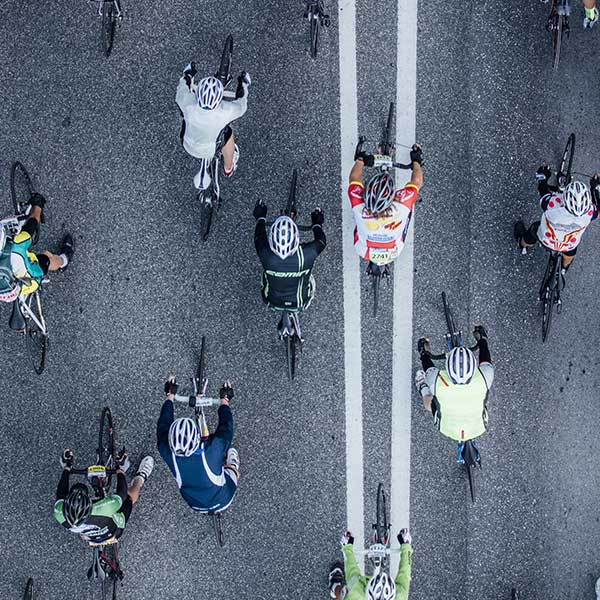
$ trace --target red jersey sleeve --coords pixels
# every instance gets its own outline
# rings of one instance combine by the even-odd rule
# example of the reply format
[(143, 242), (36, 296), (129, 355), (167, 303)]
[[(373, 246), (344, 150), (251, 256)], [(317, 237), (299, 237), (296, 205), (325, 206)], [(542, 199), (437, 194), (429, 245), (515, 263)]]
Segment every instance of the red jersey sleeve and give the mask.
[(405, 187), (401, 189), (396, 191), (395, 201), (396, 201), (405, 206), (412, 211), (418, 197), (419, 189), (413, 184), (408, 183)]
[(364, 203), (364, 185), (360, 182), (351, 182), (348, 189), (348, 194), (351, 204), (352, 208)]

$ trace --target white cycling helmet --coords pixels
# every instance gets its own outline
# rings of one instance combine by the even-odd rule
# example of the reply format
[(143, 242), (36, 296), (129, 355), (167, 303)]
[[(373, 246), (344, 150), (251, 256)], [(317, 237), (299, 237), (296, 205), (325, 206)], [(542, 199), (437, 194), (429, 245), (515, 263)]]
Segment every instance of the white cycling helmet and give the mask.
[(224, 89), (222, 82), (215, 77), (212, 76), (201, 79), (197, 87), (197, 92), (198, 104), (202, 109), (209, 110), (213, 110), (218, 107), (222, 100), (223, 99)]
[(582, 216), (590, 210), (592, 203), (590, 192), (588, 188), (584, 183), (577, 181), (572, 181), (565, 187), (564, 194), (564, 205), (568, 212), (576, 216)]
[(269, 233), (269, 244), (272, 251), (283, 260), (292, 255), (297, 251), (299, 244), (299, 233), (297, 225), (289, 216), (284, 215), (277, 218), (271, 227)]
[(477, 362), (474, 354), (470, 349), (462, 347), (452, 348), (446, 359), (446, 367), (450, 380), (455, 384), (461, 385), (469, 383), (472, 379), (477, 368)]
[(183, 456), (188, 457), (194, 454), (200, 445), (201, 437), (197, 423), (193, 418), (187, 417), (175, 419), (169, 428), (169, 445), (172, 451), (178, 456)]
[(394, 600), (396, 593), (396, 587), (394, 582), (390, 576), (384, 571), (381, 571), (372, 577), (368, 583), (365, 596), (366, 600)]
[(386, 171), (371, 177), (367, 183), (365, 194), (365, 206), (370, 213), (376, 214), (384, 211), (393, 203), (395, 187), (393, 177)]

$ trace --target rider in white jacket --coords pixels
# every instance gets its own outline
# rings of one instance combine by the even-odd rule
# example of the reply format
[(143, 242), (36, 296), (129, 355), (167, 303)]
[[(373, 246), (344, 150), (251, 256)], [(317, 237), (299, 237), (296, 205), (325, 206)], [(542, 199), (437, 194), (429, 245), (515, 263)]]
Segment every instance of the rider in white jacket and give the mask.
[(239, 75), (235, 100), (223, 101), (224, 89), (222, 82), (215, 77), (205, 77), (196, 85), (193, 80), (196, 70), (194, 64), (188, 64), (185, 68), (182, 76), (179, 81), (176, 93), (176, 101), (184, 118), (180, 135), (183, 147), (191, 155), (197, 158), (210, 160), (217, 150), (220, 135), (222, 134), (222, 152), (225, 176), (231, 176), (236, 169), (239, 156), (239, 149), (236, 145), (230, 123), (242, 116), (247, 110), (248, 89), (251, 82), (250, 76), (244, 72)]

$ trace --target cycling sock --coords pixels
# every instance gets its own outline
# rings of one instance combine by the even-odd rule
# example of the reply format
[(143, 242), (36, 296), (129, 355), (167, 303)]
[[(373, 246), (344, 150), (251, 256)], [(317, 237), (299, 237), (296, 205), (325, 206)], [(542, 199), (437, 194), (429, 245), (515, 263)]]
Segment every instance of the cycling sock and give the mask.
[(590, 8), (584, 7), (585, 9), (585, 14), (586, 18), (592, 21), (594, 20), (596, 15), (596, 10), (594, 6), (594, 8)]
[(68, 256), (67, 258), (66, 254), (61, 254), (57, 256), (61, 259), (62, 263), (60, 268), (64, 268), (68, 265), (69, 261)]

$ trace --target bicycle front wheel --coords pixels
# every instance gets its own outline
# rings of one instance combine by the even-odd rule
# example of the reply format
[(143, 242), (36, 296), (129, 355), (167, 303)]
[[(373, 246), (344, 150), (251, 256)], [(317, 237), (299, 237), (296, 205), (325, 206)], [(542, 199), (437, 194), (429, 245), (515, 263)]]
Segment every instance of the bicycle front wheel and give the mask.
[[(99, 438), (97, 452), (97, 461), (99, 465), (104, 465), (108, 469), (115, 469), (116, 463), (115, 436), (112, 413), (109, 407), (105, 407), (102, 411), (100, 421)], [(106, 488), (110, 488), (112, 475), (106, 474)]]
[(227, 85), (230, 80), (233, 48), (233, 37), (231, 34), (227, 36), (223, 50), (219, 67), (216, 77), (221, 80), (224, 86)]
[(34, 598), (34, 588), (33, 579), (29, 578), (26, 585), (25, 594), (24, 592), (23, 600), (33, 600)]
[(34, 370), (39, 375), (44, 371), (46, 357), (48, 346), (48, 337), (41, 306), (41, 301), (39, 292), (34, 292), (27, 300), (27, 305), (32, 313), (25, 316), (25, 329), (26, 343), (31, 359)]
[(314, 60), (317, 56), (318, 52), (318, 47), (320, 27), (320, 16), (318, 12), (314, 12), (317, 7), (313, 6), (309, 9), (310, 29), (310, 48), (311, 56)]
[(395, 137), (393, 130), (393, 126), (395, 113), (395, 106), (394, 102), (391, 102), (389, 107), (388, 114), (382, 147), (382, 151), (384, 155), (393, 155), (393, 141)]
[(564, 16), (556, 14), (554, 21), (553, 19), (552, 32), (553, 60), (553, 67), (555, 70), (559, 67), (561, 48), (562, 44), (562, 40), (564, 28)]
[(102, 41), (104, 53), (107, 58), (110, 54), (113, 46), (116, 23), (117, 15), (113, 0), (104, 0), (102, 8)]
[(559, 171), (557, 176), (558, 178), (558, 184), (560, 188), (564, 188), (572, 179), (572, 166), (574, 157), (575, 141), (575, 135), (573, 132), (569, 137), (562, 156)]
[(34, 191), (30, 177), (26, 169), (20, 161), (16, 161), (11, 165), (10, 180), (10, 185), (13, 208), (16, 215), (25, 213), (29, 205), (29, 201)]
[(287, 203), (286, 205), (285, 214), (289, 216), (293, 219), (295, 219), (297, 215), (297, 186), (298, 174), (297, 169), (293, 169), (292, 178), (290, 186), (290, 190)]
[(447, 330), (450, 336), (451, 344), (453, 348), (460, 346), (460, 341), (459, 336), (454, 319), (447, 297), (446, 293), (442, 291), (442, 299), (446, 323), (447, 323)]
[(389, 521), (389, 515), (384, 487), (383, 483), (379, 483), (377, 493), (376, 518), (376, 532), (377, 538), (376, 543), (387, 545), (388, 544), (389, 530), (390, 526)]

